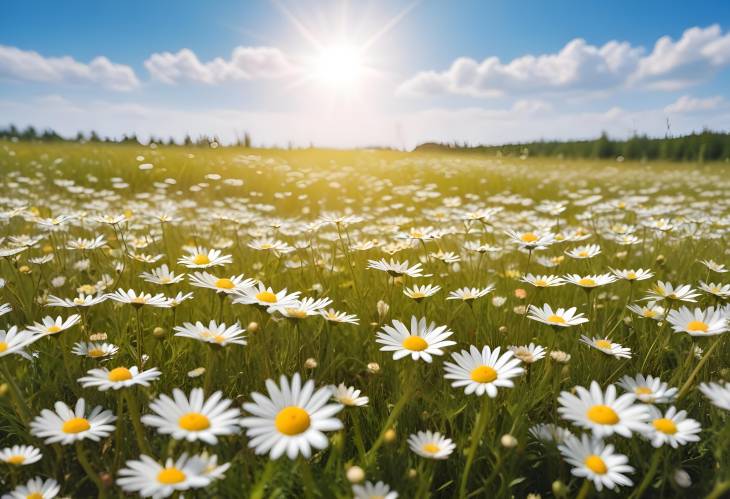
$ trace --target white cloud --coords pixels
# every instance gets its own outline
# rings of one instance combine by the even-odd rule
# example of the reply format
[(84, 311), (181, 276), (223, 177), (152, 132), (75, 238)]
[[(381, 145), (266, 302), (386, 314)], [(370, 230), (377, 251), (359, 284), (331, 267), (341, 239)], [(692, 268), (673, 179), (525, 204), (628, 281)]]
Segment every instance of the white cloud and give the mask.
[(156, 79), (168, 84), (174, 84), (179, 82), (188, 81), (210, 84), (217, 84), (228, 81), (278, 78), (291, 73), (292, 65), (285, 55), (277, 48), (269, 47), (243, 47), (239, 46), (234, 49), (229, 60), (218, 57), (208, 62), (201, 62), (195, 53), (189, 49), (183, 49), (175, 53), (165, 52), (152, 54), (144, 63), (151, 76)]
[(672, 114), (676, 113), (685, 114), (716, 110), (721, 110), (728, 105), (723, 96), (717, 96), (705, 98), (696, 98), (686, 95), (680, 97), (673, 103), (664, 108), (665, 112)]
[(676, 43), (666, 36), (659, 39), (649, 54), (641, 47), (635, 47), (626, 42), (611, 41), (600, 47), (588, 44), (584, 39), (573, 39), (557, 53), (523, 56), (504, 63), (496, 57), (489, 57), (480, 62), (470, 58), (457, 58), (446, 71), (426, 71), (418, 73), (400, 85), (399, 93), (405, 95), (453, 94), (480, 97), (495, 97), (507, 95), (542, 94), (561, 91), (585, 92), (608, 91), (631, 86), (673, 90), (697, 83), (710, 77), (719, 68), (730, 65), (730, 33), (723, 34), (719, 26), (715, 25), (705, 28), (689, 28)]
[(70, 56), (58, 57), (45, 57), (37, 52), (24, 50), (9, 46), (0, 45), (0, 78), (22, 81), (96, 85), (118, 91), (128, 91), (140, 85), (132, 67), (114, 63), (102, 56), (94, 58), (90, 63), (86, 64), (77, 61)]

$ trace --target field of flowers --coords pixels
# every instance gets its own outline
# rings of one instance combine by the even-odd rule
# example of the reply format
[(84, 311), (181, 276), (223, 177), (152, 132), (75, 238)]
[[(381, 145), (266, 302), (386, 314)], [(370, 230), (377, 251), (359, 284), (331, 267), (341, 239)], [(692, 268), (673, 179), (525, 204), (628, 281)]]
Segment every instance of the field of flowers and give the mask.
[(3, 498), (110, 497), (335, 498), (488, 497), (723, 497), (730, 493), (730, 404), (729, 283), (730, 177), (726, 164), (702, 165), (577, 162), (367, 151), (273, 151), (90, 144), (37, 145), (0, 141), (0, 490)]

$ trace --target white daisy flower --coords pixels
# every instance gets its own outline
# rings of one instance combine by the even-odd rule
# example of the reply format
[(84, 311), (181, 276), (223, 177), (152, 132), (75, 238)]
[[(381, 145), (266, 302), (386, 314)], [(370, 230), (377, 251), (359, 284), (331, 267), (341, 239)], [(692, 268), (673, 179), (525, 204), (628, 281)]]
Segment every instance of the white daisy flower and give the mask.
[(588, 290), (615, 282), (618, 279), (612, 274), (607, 273), (605, 274), (601, 274), (581, 276), (578, 274), (568, 274), (562, 277), (567, 282)]
[(520, 281), (530, 284), (535, 287), (538, 288), (555, 287), (564, 285), (565, 281), (560, 277), (552, 275), (534, 275), (529, 273), (520, 278)]
[(188, 268), (206, 268), (216, 266), (221, 266), (232, 263), (232, 255), (221, 255), (221, 250), (215, 249), (208, 250), (207, 248), (197, 246), (183, 249), (188, 253), (178, 259), (178, 263)]
[(49, 316), (44, 317), (41, 323), (35, 322), (32, 326), (28, 326), (27, 330), (38, 334), (47, 335), (53, 335), (59, 333), (68, 329), (79, 323), (82, 317), (78, 314), (71, 314), (65, 321), (60, 315), (55, 319)]
[(227, 327), (225, 323), (218, 324), (216, 321), (211, 320), (207, 326), (199, 321), (194, 324), (186, 322), (181, 326), (176, 326), (174, 329), (176, 337), (185, 337), (220, 346), (226, 346), (230, 344), (246, 345), (247, 342), (244, 336), (245, 330), (237, 323)]
[(622, 269), (624, 270), (610, 268), (611, 272), (618, 278), (631, 282), (636, 281), (646, 280), (651, 278), (654, 276), (653, 272), (649, 269), (642, 269), (640, 268), (635, 270), (631, 269)]
[(401, 262), (396, 262), (392, 259), (388, 263), (384, 258), (378, 261), (374, 260), (368, 260), (368, 269), (380, 270), (389, 273), (391, 276), (396, 277), (406, 275), (413, 278), (424, 277), (421, 263), (417, 263), (414, 265), (409, 267), (409, 261)]
[(285, 306), (290, 305), (296, 301), (300, 294), (299, 292), (287, 294), (287, 288), (275, 293), (271, 287), (267, 288), (264, 284), (259, 282), (256, 287), (247, 288), (234, 295), (233, 302), (235, 304), (256, 305), (260, 307), (267, 308), (275, 305), (280, 306)]
[(180, 274), (176, 274), (168, 268), (167, 264), (163, 264), (163, 265), (148, 272), (143, 272), (139, 275), (144, 281), (155, 284), (167, 286), (181, 282), (185, 278), (186, 274), (184, 273)]
[(11, 465), (18, 466), (29, 465), (39, 461), (42, 457), (41, 449), (28, 445), (12, 445), (14, 446), (4, 448), (0, 450), (0, 461)]
[(103, 294), (95, 296), (93, 295), (88, 295), (84, 293), (80, 293), (78, 296), (72, 299), (63, 299), (49, 294), (46, 306), (54, 306), (67, 308), (82, 307), (90, 307), (103, 302), (107, 299), (107, 295)]
[(218, 293), (224, 293), (229, 294), (239, 292), (245, 289), (250, 288), (256, 285), (257, 281), (249, 278), (244, 279), (244, 275), (225, 277), (220, 278), (207, 272), (195, 272), (188, 277), (189, 281), (192, 286), (201, 287), (214, 290)]
[(360, 407), (368, 404), (369, 398), (365, 396), (361, 396), (361, 391), (356, 389), (353, 387), (349, 387), (341, 382), (338, 386), (332, 385), (329, 387), (332, 392), (332, 397), (339, 403), (345, 406), (356, 406)]
[(589, 259), (594, 257), (601, 253), (601, 249), (599, 245), (594, 244), (590, 245), (579, 246), (574, 248), (570, 250), (566, 250), (565, 254), (575, 259)]
[(432, 296), (438, 292), (442, 288), (437, 285), (428, 284), (423, 286), (414, 285), (412, 288), (406, 287), (403, 292), (406, 296), (412, 299), (417, 302), (419, 302), (428, 297)]
[(684, 332), (692, 336), (708, 336), (717, 335), (726, 332), (730, 327), (727, 316), (722, 308), (715, 308), (711, 307), (704, 310), (697, 308), (692, 311), (684, 306), (679, 309), (671, 310), (667, 316), (667, 320), (676, 334)]
[(139, 294), (135, 291), (131, 289), (126, 291), (122, 289), (119, 289), (113, 293), (108, 294), (108, 297), (112, 300), (121, 303), (130, 304), (135, 307), (150, 306), (160, 308), (168, 308), (170, 305), (166, 296), (161, 293), (155, 294), (154, 296), (149, 293), (140, 292)]
[(12, 306), (8, 303), (4, 303), (6, 304), (0, 304), (0, 316), (2, 316), (12, 311)]
[(55, 412), (45, 408), (31, 423), (31, 434), (40, 438), (45, 438), (44, 443), (49, 444), (58, 442), (65, 445), (86, 439), (97, 441), (108, 436), (114, 431), (115, 427), (112, 423), (117, 419), (110, 410), (105, 410), (99, 406), (94, 407), (87, 416), (85, 400), (80, 398), (73, 409), (61, 401), (56, 402), (54, 406)]
[(318, 299), (308, 297), (295, 300), (285, 305), (279, 304), (273, 305), (266, 310), (269, 314), (277, 313), (292, 320), (303, 319), (317, 315), (321, 315), (321, 311), (327, 306), (331, 304), (332, 300), (326, 297)]
[(445, 340), (454, 333), (445, 326), (437, 326), (433, 322), (427, 325), (425, 316), (419, 320), (412, 315), (410, 331), (401, 321), (394, 320), (392, 326), (388, 325), (383, 326), (383, 331), (377, 333), (376, 342), (385, 345), (379, 349), (385, 351), (394, 351), (393, 359), (397, 360), (410, 355), (413, 360), (423, 360), (430, 363), (433, 355), (444, 355), (442, 348), (457, 344), (453, 341)]
[(566, 461), (573, 466), (571, 473), (575, 476), (588, 479), (592, 481), (597, 491), (602, 491), (604, 487), (612, 490), (617, 486), (632, 486), (633, 482), (625, 474), (632, 473), (635, 469), (628, 465), (628, 458), (624, 455), (615, 453), (613, 445), (603, 443), (600, 439), (583, 434), (580, 439), (576, 437), (569, 438), (558, 448)]
[(634, 432), (641, 433), (646, 430), (646, 422), (649, 416), (647, 406), (643, 404), (635, 404), (636, 399), (635, 395), (628, 393), (616, 398), (616, 389), (615, 385), (609, 385), (604, 393), (596, 381), (591, 381), (590, 391), (581, 386), (576, 387), (577, 396), (566, 391), (562, 391), (557, 401), (561, 404), (558, 411), (564, 419), (571, 421), (578, 426), (592, 431), (596, 437), (610, 436), (615, 433), (628, 438)]
[(295, 250), (294, 248), (285, 242), (278, 240), (268, 239), (251, 240), (247, 245), (250, 248), (261, 251), (273, 251), (279, 253), (289, 253)]
[(451, 387), (465, 387), (464, 392), (468, 395), (475, 394), (480, 397), (486, 393), (490, 398), (496, 397), (498, 388), (511, 388), (515, 385), (511, 379), (525, 372), (523, 368), (518, 367), (521, 361), (514, 357), (514, 353), (509, 350), (500, 355), (500, 347), (496, 347), (493, 351), (489, 346), (484, 346), (481, 351), (476, 347), (472, 345), (468, 351), (454, 352), (451, 356), (455, 363), (445, 362), (444, 367), (446, 372), (445, 379), (456, 380), (451, 383)]
[(155, 427), (159, 433), (171, 435), (173, 439), (192, 441), (201, 440), (211, 445), (215, 445), (218, 440), (218, 436), (238, 433), (238, 420), (241, 412), (236, 408), (230, 408), (232, 401), (228, 399), (224, 399), (221, 391), (214, 392), (206, 401), (202, 388), (195, 388), (191, 391), (189, 399), (182, 390), (175, 388), (172, 397), (162, 394), (150, 404), (150, 410), (156, 413), (142, 416), (141, 421), (146, 425)]
[(240, 424), (247, 429), (246, 433), (249, 439), (249, 447), (254, 449), (256, 454), (268, 453), (271, 459), (277, 459), (284, 454), (293, 460), (300, 454), (307, 459), (312, 455), (312, 448), (323, 449), (327, 447), (329, 442), (324, 432), (339, 430), (343, 427), (341, 421), (333, 416), (342, 410), (343, 406), (339, 404), (326, 404), (333, 392), (326, 386), (315, 391), (314, 380), (309, 380), (302, 385), (300, 375), (296, 372), (290, 381), (282, 374), (279, 386), (270, 378), (266, 382), (268, 397), (257, 392), (251, 394), (253, 402), (244, 403), (243, 409), (252, 415), (241, 419)]
[(700, 296), (690, 285), (680, 285), (675, 288), (670, 282), (657, 281), (652, 288), (647, 291), (648, 295), (643, 300), (660, 301), (662, 300), (673, 301), (696, 302), (696, 298)]
[(60, 486), (56, 480), (52, 479), (48, 479), (44, 480), (40, 477), (34, 477), (28, 481), (25, 485), (20, 485), (8, 493), (3, 495), (1, 499), (51, 499), (57, 497), (60, 490)]
[(622, 347), (622, 345), (613, 342), (607, 338), (588, 337), (584, 335), (581, 335), (580, 341), (587, 345), (615, 358), (621, 358), (630, 359), (632, 356), (631, 349), (626, 347)]
[(555, 242), (555, 235), (551, 233), (533, 232), (516, 232), (512, 230), (508, 230), (504, 232), (511, 240), (513, 242), (519, 245), (519, 247), (530, 251), (540, 249), (544, 249)]
[(656, 304), (656, 302), (652, 301), (645, 306), (634, 304), (627, 305), (627, 308), (642, 318), (646, 318), (653, 319), (659, 322), (664, 317), (665, 313), (665, 308), (661, 306)]
[(528, 318), (535, 320), (554, 327), (568, 327), (582, 324), (589, 321), (582, 313), (576, 314), (577, 307), (572, 307), (568, 309), (559, 308), (554, 311), (549, 304), (544, 304), (541, 309), (534, 305), (530, 305), (528, 309)]
[(492, 285), (488, 285), (483, 288), (474, 288), (464, 287), (450, 292), (446, 300), (461, 300), (465, 302), (471, 302), (481, 297), (485, 296), (496, 288)]
[(508, 346), (509, 350), (513, 352), (516, 357), (526, 364), (530, 364), (542, 359), (547, 355), (547, 350), (542, 346), (531, 342), (529, 345), (523, 346)]
[(6, 330), (0, 330), (0, 358), (12, 354), (18, 354), (28, 359), (31, 357), (23, 350), (27, 347), (42, 337), (43, 336), (34, 332), (23, 330), (19, 331), (15, 325)]
[(700, 391), (710, 400), (712, 404), (727, 411), (730, 411), (730, 383), (724, 382), (716, 383), (718, 382), (712, 382), (708, 383), (701, 383), (699, 387)]
[(397, 499), (399, 494), (395, 491), (392, 491), (388, 485), (381, 481), (374, 484), (367, 480), (363, 485), (353, 485), (352, 488), (354, 499)]
[(100, 235), (93, 239), (78, 238), (73, 240), (69, 240), (66, 244), (66, 248), (70, 250), (91, 250), (99, 248), (103, 246), (107, 243), (103, 235)]
[(191, 292), (184, 293), (179, 291), (175, 297), (168, 298), (168, 306), (171, 308), (175, 308), (181, 304), (185, 301), (193, 298), (193, 293)]
[(701, 263), (708, 269), (714, 272), (719, 273), (725, 273), (730, 271), (724, 264), (720, 264), (711, 260), (700, 260), (700, 264)]
[(113, 344), (108, 343), (88, 342), (76, 342), (72, 349), (72, 353), (76, 355), (95, 359), (112, 357), (118, 352), (119, 347)]
[(452, 440), (443, 436), (440, 432), (420, 431), (416, 434), (411, 434), (408, 439), (408, 443), (411, 451), (422, 457), (430, 459), (442, 460), (447, 459), (456, 447)]
[(543, 423), (532, 426), (529, 430), (529, 434), (543, 443), (547, 443), (560, 444), (569, 438), (574, 437), (574, 435), (568, 430), (551, 423), (544, 424)]
[(720, 299), (726, 300), (730, 298), (730, 284), (726, 284), (706, 283), (701, 280), (699, 287), (702, 291), (708, 294)]
[(690, 442), (696, 442), (700, 440), (698, 435), (701, 430), (700, 424), (695, 420), (687, 417), (687, 412), (683, 410), (679, 411), (673, 406), (669, 407), (664, 414), (655, 407), (650, 406), (650, 418), (648, 428), (644, 435), (649, 439), (654, 447), (660, 447), (667, 444), (674, 448), (685, 445)]
[[(189, 457), (185, 453), (175, 460), (169, 457), (163, 465), (146, 455), (141, 455), (139, 460), (130, 460), (125, 463), (125, 467), (119, 470), (116, 483), (126, 492), (137, 492), (141, 497), (165, 498), (176, 492), (206, 487), (211, 483), (213, 478), (218, 478), (222, 477), (222, 472), (217, 472), (218, 477), (211, 475), (209, 471), (211, 465), (217, 470), (222, 467), (217, 465), (217, 462), (203, 455)], [(224, 470), (229, 467), (227, 463)]]
[(336, 324), (345, 323), (357, 325), (359, 324), (359, 320), (357, 316), (353, 314), (348, 314), (345, 312), (338, 312), (331, 308), (328, 310), (319, 310), (319, 314), (329, 322)]
[(641, 402), (652, 404), (659, 403), (669, 403), (675, 399), (678, 389), (673, 387), (670, 388), (666, 382), (662, 382), (660, 378), (649, 375), (645, 377), (643, 374), (637, 374), (634, 378), (625, 374), (617, 384), (629, 393), (633, 393)]
[(133, 366), (129, 368), (123, 367), (114, 368), (110, 370), (106, 368), (97, 368), (89, 370), (86, 376), (77, 379), (83, 388), (93, 387), (97, 387), (99, 391), (105, 391), (111, 389), (117, 390), (136, 385), (149, 386), (151, 381), (155, 381), (160, 377), (161, 373), (157, 368), (153, 368), (140, 372), (138, 366)]

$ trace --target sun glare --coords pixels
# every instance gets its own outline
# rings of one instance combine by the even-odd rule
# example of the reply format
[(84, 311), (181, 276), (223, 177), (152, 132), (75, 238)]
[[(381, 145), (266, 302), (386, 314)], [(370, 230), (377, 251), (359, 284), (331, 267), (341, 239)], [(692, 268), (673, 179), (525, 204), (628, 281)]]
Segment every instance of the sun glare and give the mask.
[(356, 86), (362, 75), (364, 67), (361, 50), (354, 46), (347, 44), (338, 44), (325, 47), (321, 50), (316, 59), (313, 70), (313, 74), (314, 78), (327, 85), (340, 90), (344, 90), (351, 89)]

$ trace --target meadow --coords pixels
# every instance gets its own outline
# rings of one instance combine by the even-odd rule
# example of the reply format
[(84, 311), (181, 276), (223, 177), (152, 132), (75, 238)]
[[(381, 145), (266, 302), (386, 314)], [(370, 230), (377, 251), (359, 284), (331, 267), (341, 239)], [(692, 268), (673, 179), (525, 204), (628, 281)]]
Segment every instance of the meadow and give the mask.
[(725, 163), (697, 164), (562, 160), (380, 151), (275, 150), (88, 144), (35, 144), (0, 140), (0, 491), (13, 498), (90, 497), (458, 497), (722, 497), (730, 493), (730, 389), (729, 298), (730, 171)]

